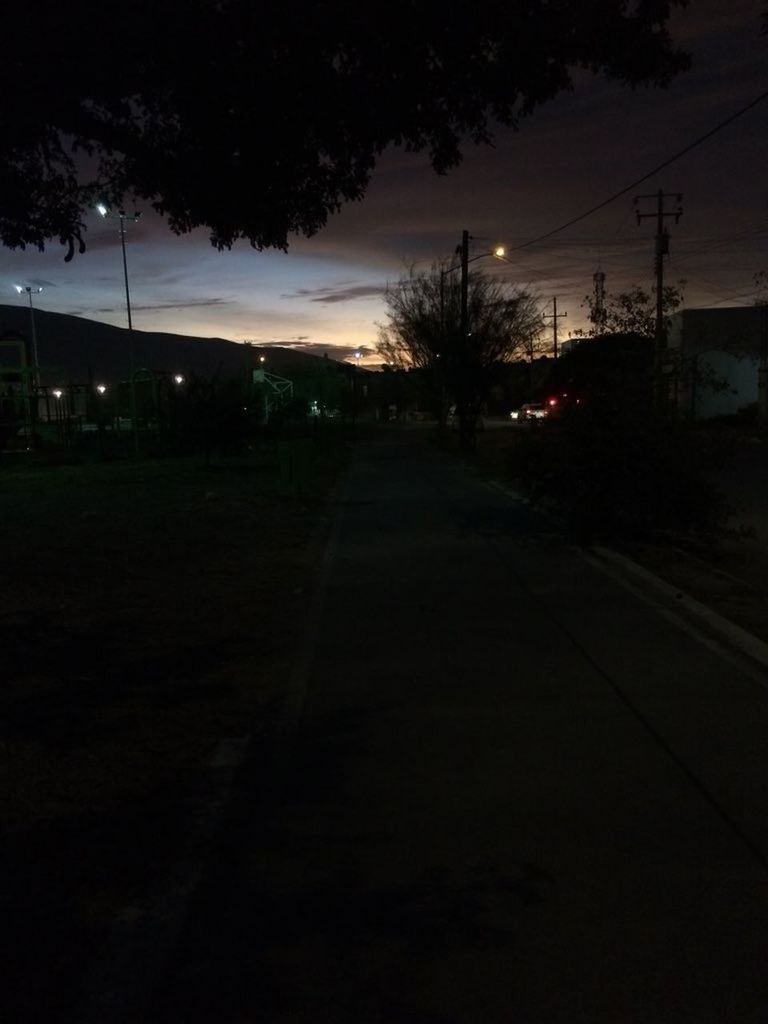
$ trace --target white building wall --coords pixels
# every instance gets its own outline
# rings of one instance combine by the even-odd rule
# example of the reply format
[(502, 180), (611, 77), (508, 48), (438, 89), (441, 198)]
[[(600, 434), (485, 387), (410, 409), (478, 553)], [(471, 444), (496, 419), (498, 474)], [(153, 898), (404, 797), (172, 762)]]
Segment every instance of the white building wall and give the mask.
[[(758, 401), (758, 381), (760, 362), (764, 359), (768, 316), (759, 306), (716, 309), (682, 310), (671, 318), (668, 334), (668, 350), (677, 369), (677, 387), (678, 403), (682, 411), (691, 413), (698, 419), (735, 414)], [(725, 388), (721, 390), (706, 385), (707, 377), (715, 377), (725, 382)], [(692, 372), (694, 367), (698, 368), (698, 374)]]

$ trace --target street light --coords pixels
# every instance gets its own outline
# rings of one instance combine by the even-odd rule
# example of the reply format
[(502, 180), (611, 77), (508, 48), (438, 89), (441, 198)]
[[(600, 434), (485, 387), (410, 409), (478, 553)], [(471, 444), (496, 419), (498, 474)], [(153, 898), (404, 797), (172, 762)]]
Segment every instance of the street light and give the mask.
[(130, 383), (132, 423), (135, 454), (138, 454), (139, 444), (136, 395), (134, 342), (130, 298), (125, 239), (125, 224), (126, 220), (136, 224), (142, 214), (136, 210), (132, 216), (120, 210), (116, 213), (112, 212), (105, 204), (100, 202), (96, 205), (96, 209), (103, 218), (119, 219), (120, 223), (120, 234), (123, 264), (130, 349)]
[[(444, 311), (444, 277), (457, 270), (461, 270), (460, 311), (460, 345), (458, 353), (460, 370), (459, 382), (463, 384), (463, 377), (467, 359), (467, 339), (469, 335), (468, 310), (468, 264), (489, 256), (504, 260), (506, 253), (505, 247), (499, 245), (488, 251), (469, 257), (469, 242), (471, 237), (468, 231), (464, 229), (461, 242), (454, 252), (460, 256), (460, 263), (440, 270), (440, 295), (441, 341), (444, 347), (445, 338)], [(466, 404), (463, 397), (456, 395), (462, 438), (464, 434), (464, 421), (466, 417)]]
[[(123, 209), (114, 214), (104, 203), (100, 203), (95, 207), (103, 218), (119, 219), (120, 223), (120, 233), (124, 273), (128, 327), (132, 333), (132, 318), (130, 302), (129, 281), (127, 267), (127, 262), (125, 240), (125, 220), (135, 223), (140, 219), (142, 213), (135, 211), (133, 215), (127, 215)], [(133, 345), (131, 345), (131, 358), (133, 362)]]
[(185, 380), (184, 376), (181, 374), (175, 374), (173, 378), (174, 383), (178, 386), (182, 385)]
[(468, 334), (468, 317), (467, 310), (468, 288), (468, 264), (489, 256), (503, 260), (506, 256), (506, 250), (504, 246), (496, 246), (492, 250), (469, 257), (469, 242), (472, 236), (465, 229), (462, 233), (462, 241), (455, 251), (461, 258), (460, 263), (440, 270), (441, 337), (444, 333), (444, 278), (450, 273), (461, 270), (461, 331), (463, 340)]
[(30, 317), (32, 346), (33, 364), (33, 384), (36, 389), (39, 383), (39, 367), (37, 345), (33, 298), (33, 294), (40, 294), (43, 290), (42, 286), (20, 285), (14, 285), (16, 291), (20, 294), (26, 291), (29, 297)]

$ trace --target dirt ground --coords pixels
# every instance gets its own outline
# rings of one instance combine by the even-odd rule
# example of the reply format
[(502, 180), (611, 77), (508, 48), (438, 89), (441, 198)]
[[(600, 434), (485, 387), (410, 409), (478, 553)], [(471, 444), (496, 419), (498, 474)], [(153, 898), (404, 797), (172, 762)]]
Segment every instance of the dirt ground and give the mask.
[[(329, 494), (343, 457), (340, 450), (313, 461), (310, 454), (271, 450), (244, 458), (214, 461), (207, 467), (192, 459), (30, 467), (0, 466), (0, 514), (3, 531), (3, 586), (0, 596), (0, 758), (2, 762), (1, 813), (6, 830), (1, 861), (4, 882), (0, 917), (4, 970), (0, 1017), (17, 1022), (63, 1019), (78, 995), (85, 967), (115, 918), (176, 855), (183, 804), (199, 783), (203, 766), (222, 739), (252, 734), (281, 697), (327, 530)], [(303, 466), (298, 494), (295, 465)]]

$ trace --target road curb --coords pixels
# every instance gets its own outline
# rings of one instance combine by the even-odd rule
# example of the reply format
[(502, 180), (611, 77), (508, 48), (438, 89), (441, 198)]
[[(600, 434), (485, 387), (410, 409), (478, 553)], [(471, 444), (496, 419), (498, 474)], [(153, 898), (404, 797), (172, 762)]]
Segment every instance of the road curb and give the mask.
[[(586, 559), (624, 585), (630, 585), (627, 576), (632, 580), (631, 589), (656, 605), (663, 604), (670, 615), (674, 615), (699, 631), (708, 633), (723, 647), (748, 661), (751, 666), (763, 673), (768, 672), (768, 644), (747, 630), (714, 611), (708, 606), (655, 574), (627, 556), (601, 545), (593, 545), (588, 548), (574, 548)], [(488, 484), (494, 489), (503, 493), (512, 500), (521, 501), (533, 509), (533, 503), (524, 495), (497, 481), (489, 480)], [(537, 508), (536, 512), (553, 525), (558, 525), (557, 520), (544, 510)]]
[(700, 629), (706, 631), (732, 652), (746, 658), (763, 672), (768, 671), (768, 644), (696, 599), (619, 552), (599, 545), (595, 545), (581, 552), (590, 561), (620, 580), (628, 576), (638, 590), (657, 602), (661, 602), (670, 610)]

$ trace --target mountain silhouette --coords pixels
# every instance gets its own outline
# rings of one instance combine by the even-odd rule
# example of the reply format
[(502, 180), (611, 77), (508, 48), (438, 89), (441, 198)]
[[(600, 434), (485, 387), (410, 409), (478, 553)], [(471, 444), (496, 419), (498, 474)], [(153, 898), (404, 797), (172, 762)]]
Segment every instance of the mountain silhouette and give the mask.
[[(133, 364), (135, 369), (146, 368), (159, 372), (211, 375), (217, 372), (225, 377), (238, 377), (259, 366), (259, 355), (265, 355), (265, 369), (284, 377), (315, 376), (324, 372), (348, 372), (349, 366), (330, 357), (326, 358), (282, 347), (268, 345), (250, 346), (218, 338), (202, 338), (166, 333), (133, 330)], [(128, 377), (131, 365), (131, 333), (127, 329), (75, 316), (36, 309), (34, 315), (41, 383), (51, 385), (101, 380), (108, 384)], [(30, 342), (30, 314), (27, 306), (0, 305), (0, 338), (19, 336)], [(12, 354), (7, 351), (0, 359), (6, 365)]]

